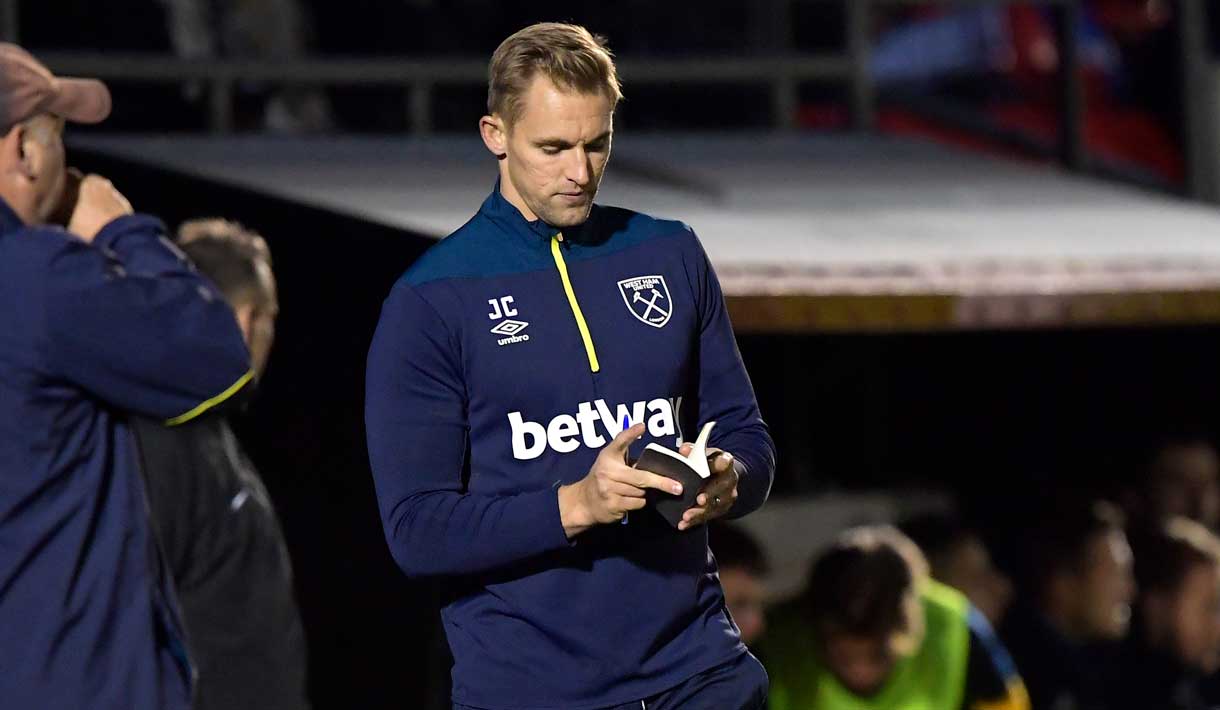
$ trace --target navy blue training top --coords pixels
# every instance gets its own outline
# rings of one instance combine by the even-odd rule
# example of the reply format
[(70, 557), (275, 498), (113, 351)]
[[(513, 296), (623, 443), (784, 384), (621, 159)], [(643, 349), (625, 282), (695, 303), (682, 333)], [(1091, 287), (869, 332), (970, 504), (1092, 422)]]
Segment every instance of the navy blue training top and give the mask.
[(189, 708), (191, 670), (185, 657), (171, 589), (163, 578), (150, 534), (138, 456), (122, 412), (135, 412), (177, 422), (186, 420), (231, 395), (249, 379), (249, 358), (233, 313), (216, 292), (163, 237), (163, 226), (153, 218), (137, 215), (116, 218), (89, 245), (58, 228), (29, 228), (0, 200), (0, 368), (0, 706), (6, 710), (85, 708), (93, 710), (155, 710)]
[(386, 299), (368, 359), (366, 410), (369, 449), (384, 528), (393, 557), (407, 574), (451, 576), (453, 596), (441, 613), (454, 659), (454, 702), (490, 709), (597, 708), (646, 698), (745, 652), (726, 609), (703, 526), (679, 533), (649, 509), (629, 514), (628, 523), (600, 526), (568, 541), (561, 525), (556, 488), (585, 477), (600, 449), (622, 430), (624, 415), (649, 429), (632, 454), (652, 440), (671, 446), (695, 438), (702, 422), (717, 421), (711, 444), (734, 454), (741, 478), (734, 518), (763, 504), (774, 474), (774, 448), (737, 349), (717, 279), (694, 233), (684, 224), (597, 205), (585, 225), (560, 232), (540, 221), (528, 222), (496, 187), (473, 219), (420, 257)]

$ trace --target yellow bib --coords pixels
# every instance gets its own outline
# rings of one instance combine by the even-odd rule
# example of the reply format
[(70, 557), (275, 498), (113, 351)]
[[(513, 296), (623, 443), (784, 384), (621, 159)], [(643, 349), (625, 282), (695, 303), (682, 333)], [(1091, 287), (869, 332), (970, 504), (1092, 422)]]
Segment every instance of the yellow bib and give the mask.
[(922, 643), (915, 653), (898, 661), (890, 677), (876, 694), (868, 698), (857, 696), (842, 686), (819, 662), (809, 626), (799, 621), (799, 614), (793, 613), (789, 618), (777, 617), (775, 643), (765, 645), (762, 650), (771, 679), (770, 710), (957, 710), (962, 705), (969, 653), (968, 604), (963, 594), (929, 579), (921, 593), (925, 618), (925, 633)]

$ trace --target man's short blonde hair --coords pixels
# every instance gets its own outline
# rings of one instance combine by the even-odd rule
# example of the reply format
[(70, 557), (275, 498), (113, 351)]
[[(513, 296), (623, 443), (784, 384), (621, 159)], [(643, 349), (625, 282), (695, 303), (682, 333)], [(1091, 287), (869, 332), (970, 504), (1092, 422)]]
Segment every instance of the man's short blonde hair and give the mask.
[(541, 72), (559, 88), (584, 93), (604, 93), (615, 106), (622, 97), (621, 86), (613, 59), (604, 37), (594, 35), (582, 26), (562, 23), (538, 23), (520, 30), (503, 41), (493, 54), (489, 66), (488, 113), (502, 117), (511, 125), (521, 114), (521, 99), (535, 76)]

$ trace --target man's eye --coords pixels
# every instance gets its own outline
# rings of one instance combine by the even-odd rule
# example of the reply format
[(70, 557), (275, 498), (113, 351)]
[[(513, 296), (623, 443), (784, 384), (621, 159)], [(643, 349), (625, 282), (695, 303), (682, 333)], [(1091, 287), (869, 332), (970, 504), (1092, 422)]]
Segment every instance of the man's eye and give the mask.
[(547, 155), (556, 155), (561, 151), (557, 148), (552, 146), (546, 146), (542, 148), (543, 153)]
[(606, 148), (606, 143), (597, 143), (591, 144), (586, 148), (592, 152), (598, 152), (596, 153), (604, 152)]

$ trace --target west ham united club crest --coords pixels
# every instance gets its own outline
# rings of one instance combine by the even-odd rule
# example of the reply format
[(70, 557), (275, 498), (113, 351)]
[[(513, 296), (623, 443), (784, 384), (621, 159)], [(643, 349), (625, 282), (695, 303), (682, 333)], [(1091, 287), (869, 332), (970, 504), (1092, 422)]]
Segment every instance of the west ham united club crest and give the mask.
[(669, 292), (664, 277), (659, 275), (635, 277), (619, 281), (618, 286), (629, 311), (639, 320), (653, 327), (660, 328), (669, 322), (672, 312), (672, 305)]

